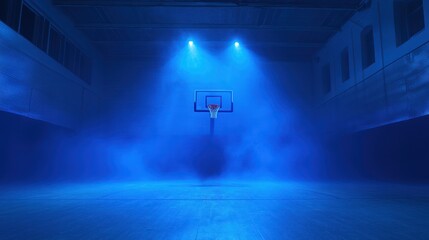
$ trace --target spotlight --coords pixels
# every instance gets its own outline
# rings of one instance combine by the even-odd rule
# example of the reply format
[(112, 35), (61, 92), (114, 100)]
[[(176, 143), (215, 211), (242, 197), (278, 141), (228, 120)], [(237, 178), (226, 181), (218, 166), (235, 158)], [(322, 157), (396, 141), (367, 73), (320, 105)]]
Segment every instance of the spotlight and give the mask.
[(239, 42), (235, 42), (234, 44), (237, 49), (240, 45)]
[(194, 42), (193, 41), (189, 41), (188, 44), (190, 47), (194, 46)]

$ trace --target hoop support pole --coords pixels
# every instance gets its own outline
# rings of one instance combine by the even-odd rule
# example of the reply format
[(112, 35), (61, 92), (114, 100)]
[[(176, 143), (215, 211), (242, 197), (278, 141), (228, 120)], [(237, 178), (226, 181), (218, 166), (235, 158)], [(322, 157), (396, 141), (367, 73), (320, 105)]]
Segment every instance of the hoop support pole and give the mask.
[(215, 122), (215, 118), (210, 118), (210, 135), (213, 136), (214, 134), (214, 128)]

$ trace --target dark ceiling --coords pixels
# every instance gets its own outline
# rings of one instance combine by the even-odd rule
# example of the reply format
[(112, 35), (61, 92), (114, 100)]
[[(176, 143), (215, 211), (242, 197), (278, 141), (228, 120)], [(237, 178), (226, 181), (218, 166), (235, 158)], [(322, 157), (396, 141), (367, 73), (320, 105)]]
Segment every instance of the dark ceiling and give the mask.
[(249, 49), (267, 57), (277, 59), (304, 59), (309, 58), (334, 34), (340, 30), (342, 25), (357, 11), (369, 3), (369, 0), (295, 0), (259, 1), (255, 0), (215, 1), (193, 1), (179, 0), (175, 1), (115, 0), (53, 0), (54, 4), (64, 12), (74, 23), (76, 28), (82, 31), (99, 49), (105, 57), (147, 58), (151, 59), (165, 56), (168, 46), (176, 44), (186, 44), (188, 39), (192, 38), (197, 42), (211, 48), (224, 48), (237, 39)]

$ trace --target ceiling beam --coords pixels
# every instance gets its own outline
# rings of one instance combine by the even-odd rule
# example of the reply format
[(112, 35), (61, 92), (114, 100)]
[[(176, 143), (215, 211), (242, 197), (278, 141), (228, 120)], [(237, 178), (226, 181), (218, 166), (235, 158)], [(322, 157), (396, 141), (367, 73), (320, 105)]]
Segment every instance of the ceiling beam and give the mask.
[(197, 7), (201, 8), (210, 7), (210, 8), (217, 7), (225, 8), (232, 7), (268, 8), (285, 9), (311, 9), (337, 11), (356, 11), (361, 7), (361, 3), (347, 1), (343, 1), (335, 3), (329, 3), (317, 0), (312, 2), (298, 1), (261, 1), (257, 2), (253, 1), (233, 0), (215, 1), (191, 1), (181, 0), (173, 1), (172, 0), (160, 1), (124, 0), (54, 0), (53, 3), (58, 6), (65, 7), (109, 7), (113, 6), (130, 7)]
[[(126, 59), (140, 61), (147, 61), (151, 62), (158, 61), (164, 62), (172, 56), (168, 54), (149, 54), (136, 52), (130, 53), (119, 53), (103, 52), (104, 58), (111, 59)], [(300, 54), (295, 54), (284, 52), (274, 55), (269, 53), (263, 52), (258, 52), (258, 56), (273, 61), (311, 61), (314, 53)]]
[[(119, 47), (123, 47), (125, 46), (131, 48), (158, 47), (184, 44), (188, 44), (186, 43), (174, 41), (115, 41), (91, 41), (96, 45), (103, 47), (112, 48)], [(266, 47), (273, 48), (271, 47), (288, 48), (311, 48), (318, 49), (320, 48), (325, 44), (321, 43), (315, 43), (307, 42), (309, 43), (301, 42), (265, 42), (267, 41), (260, 42), (256, 42), (243, 42), (243, 46), (254, 47)], [(225, 45), (226, 41), (202, 41), (203, 46), (218, 46)]]
[(261, 25), (239, 24), (80, 24), (74, 26), (78, 29), (85, 30), (119, 30), (123, 29), (130, 30), (138, 30), (165, 29), (244, 29), (267, 30), (291, 31), (302, 32), (338, 32), (340, 29), (336, 27), (318, 26), (288, 26), (282, 25), (278, 26), (272, 25)]

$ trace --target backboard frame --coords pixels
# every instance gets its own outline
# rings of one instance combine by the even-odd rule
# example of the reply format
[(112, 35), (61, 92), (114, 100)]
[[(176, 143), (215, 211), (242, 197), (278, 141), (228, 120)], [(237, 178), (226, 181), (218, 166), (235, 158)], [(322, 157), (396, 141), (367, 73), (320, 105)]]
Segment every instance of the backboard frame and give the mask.
[[(233, 91), (231, 90), (195, 90), (194, 95), (194, 112), (210, 112), (208, 108), (207, 107), (210, 103), (208, 102), (208, 98), (220, 98), (219, 102), (220, 108), (218, 112), (233, 112), (234, 108), (233, 103)], [(205, 108), (203, 109), (199, 107), (198, 102), (202, 103), (200, 102), (203, 101), (205, 105)], [(230, 102), (223, 99), (225, 95), (229, 96)], [(228, 107), (223, 108), (225, 107), (224, 106), (228, 105)]]

